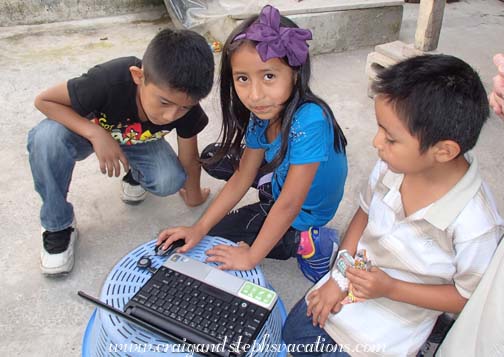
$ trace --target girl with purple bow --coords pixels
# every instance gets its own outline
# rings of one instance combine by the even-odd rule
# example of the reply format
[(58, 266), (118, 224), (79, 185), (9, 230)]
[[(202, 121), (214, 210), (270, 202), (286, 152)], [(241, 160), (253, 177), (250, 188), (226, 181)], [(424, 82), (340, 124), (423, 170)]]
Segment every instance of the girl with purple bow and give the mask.
[[(312, 92), (309, 86), (310, 64), (307, 40), (311, 40), (311, 31), (299, 28), (293, 21), (281, 16), (273, 6), (265, 6), (259, 15), (247, 19), (231, 33), (223, 48), (220, 76), (220, 98), (223, 115), (222, 142), (211, 145), (202, 153), (203, 166), (211, 175), (228, 181), (204, 215), (192, 227), (179, 227), (163, 230), (157, 241), (166, 247), (178, 239), (185, 239), (185, 245), (178, 250), (184, 252), (192, 248), (206, 235), (220, 236), (238, 242), (238, 246), (217, 246), (207, 251), (209, 261), (220, 263), (222, 269), (248, 270), (253, 268), (264, 258), (287, 259), (297, 255), (303, 273), (314, 282), (328, 271), (330, 259), (337, 236), (333, 230), (322, 227), (332, 219), (343, 195), (347, 169), (345, 150), (346, 140), (329, 106)], [(259, 188), (260, 201), (228, 213), (242, 198), (251, 186)]]

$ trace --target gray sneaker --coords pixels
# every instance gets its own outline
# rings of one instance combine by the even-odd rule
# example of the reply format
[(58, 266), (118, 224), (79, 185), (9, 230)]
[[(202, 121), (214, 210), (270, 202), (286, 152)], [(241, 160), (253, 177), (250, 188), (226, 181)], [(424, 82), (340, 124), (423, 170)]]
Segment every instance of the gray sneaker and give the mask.
[(75, 220), (74, 219), (71, 226), (61, 231), (53, 232), (42, 230), (43, 245), (41, 251), (41, 261), (40, 266), (43, 274), (50, 275), (56, 275), (69, 273), (72, 269), (74, 264), (74, 252), (75, 246), (78, 236)]
[(132, 178), (131, 170), (122, 178), (122, 189), (121, 198), (125, 203), (134, 205), (142, 202), (146, 198), (147, 192), (137, 181)]

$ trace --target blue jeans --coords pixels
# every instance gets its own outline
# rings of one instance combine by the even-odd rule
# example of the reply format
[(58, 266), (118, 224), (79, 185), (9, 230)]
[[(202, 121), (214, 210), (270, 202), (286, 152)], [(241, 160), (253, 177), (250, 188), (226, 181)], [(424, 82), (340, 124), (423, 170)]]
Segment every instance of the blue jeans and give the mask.
[[(350, 355), (345, 352), (341, 351), (332, 338), (322, 329), (318, 326), (314, 327), (312, 323), (312, 318), (306, 316), (307, 311), (307, 307), (304, 296), (293, 308), (289, 313), (282, 332), (284, 343), (294, 345), (299, 348), (299, 352), (294, 351), (291, 346), (290, 352), (294, 356), (317, 356), (326, 357), (330, 356), (335, 357), (346, 357)], [(314, 347), (318, 345), (318, 348)]]
[[(36, 190), (42, 198), (40, 217), (43, 228), (50, 231), (59, 231), (70, 226), (74, 217), (73, 206), (67, 200), (67, 195), (75, 163), (86, 158), (93, 153), (93, 146), (88, 140), (69, 130), (64, 126), (50, 119), (44, 119), (28, 133), (28, 142), (29, 160)], [(186, 178), (186, 174), (178, 159), (177, 155), (166, 141), (162, 139), (142, 144), (120, 146), (128, 160), (133, 177), (144, 189), (158, 196), (166, 196), (177, 192), (184, 185)]]

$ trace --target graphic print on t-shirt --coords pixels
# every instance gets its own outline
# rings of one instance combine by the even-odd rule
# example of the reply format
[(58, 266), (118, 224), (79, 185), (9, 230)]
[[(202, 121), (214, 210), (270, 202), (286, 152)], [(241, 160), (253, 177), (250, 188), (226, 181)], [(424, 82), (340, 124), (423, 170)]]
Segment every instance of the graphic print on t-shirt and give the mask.
[(150, 129), (146, 127), (148, 123), (134, 122), (129, 119), (126, 119), (126, 123), (120, 122), (116, 124), (109, 124), (105, 114), (100, 112), (99, 119), (97, 115), (89, 121), (100, 126), (104, 129), (110, 132), (112, 137), (122, 145), (133, 145), (161, 139), (164, 136), (170, 132), (170, 130), (160, 130), (152, 133)]

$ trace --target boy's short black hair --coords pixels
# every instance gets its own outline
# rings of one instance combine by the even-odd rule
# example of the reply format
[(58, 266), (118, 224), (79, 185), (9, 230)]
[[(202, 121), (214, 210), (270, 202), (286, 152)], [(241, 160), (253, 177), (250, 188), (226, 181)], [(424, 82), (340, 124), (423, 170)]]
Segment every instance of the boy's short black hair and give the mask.
[(214, 69), (214, 63), (213, 54), (207, 42), (204, 37), (193, 31), (187, 30), (180, 30), (164, 29), (157, 34), (150, 42), (143, 56), (142, 65), (146, 83), (153, 83), (157, 85), (169, 87), (186, 93), (192, 98), (196, 100), (200, 100), (209, 94), (213, 83)]
[(405, 124), (411, 134), (419, 139), (421, 153), (425, 152), (428, 148), (443, 140), (452, 140), (459, 145), (462, 154), (473, 148), (476, 143), (482, 127), (489, 115), (489, 107), (486, 93), (478, 74), (465, 62), (455, 57), (446, 55), (424, 55), (408, 59), (386, 69), (379, 73), (377, 79), (372, 86), (372, 90), (377, 94), (383, 95), (393, 105), (397, 115)]

